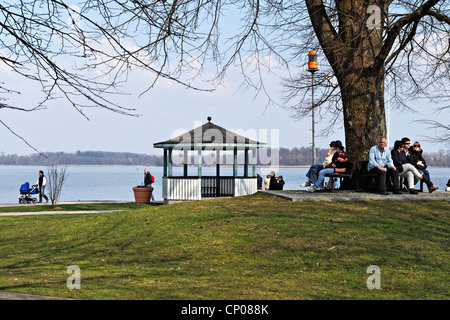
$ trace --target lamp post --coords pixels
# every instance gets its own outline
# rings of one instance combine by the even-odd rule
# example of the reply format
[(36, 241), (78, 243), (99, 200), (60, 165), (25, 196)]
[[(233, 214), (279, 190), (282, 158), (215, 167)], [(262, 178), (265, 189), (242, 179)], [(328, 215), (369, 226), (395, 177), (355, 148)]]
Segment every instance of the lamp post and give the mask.
[(314, 73), (318, 71), (318, 67), (317, 56), (316, 52), (312, 51), (308, 54), (309, 59), (307, 72), (308, 71), (311, 73), (312, 77), (312, 87), (311, 85), (312, 91), (312, 164), (314, 165), (316, 162), (315, 139), (315, 128), (314, 107), (315, 109), (314, 100)]

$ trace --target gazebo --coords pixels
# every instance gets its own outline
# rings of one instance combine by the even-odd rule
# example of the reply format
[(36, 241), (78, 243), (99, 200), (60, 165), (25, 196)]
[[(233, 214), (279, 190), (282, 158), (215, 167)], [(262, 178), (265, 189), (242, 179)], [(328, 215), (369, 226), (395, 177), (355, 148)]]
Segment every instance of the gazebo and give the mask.
[[(262, 143), (242, 136), (217, 125), (211, 122), (211, 117), (208, 117), (208, 122), (175, 138), (162, 142), (154, 143), (154, 148), (164, 148), (164, 167), (162, 192), (165, 203), (180, 201), (200, 200), (209, 197), (232, 197), (252, 194), (257, 191), (256, 169), (257, 149), (267, 147), (266, 143)], [(216, 176), (206, 176), (202, 175), (205, 151), (210, 156), (215, 155)], [(232, 176), (221, 176), (220, 172), (223, 156), (226, 151), (232, 152), (233, 162)], [(173, 176), (173, 163), (174, 151), (183, 156), (183, 176)], [(197, 158), (197, 175), (188, 175), (189, 153), (194, 153), (194, 158)], [(244, 167), (243, 176), (238, 176), (238, 151), (244, 152)], [(249, 176), (249, 151), (251, 151), (252, 163), (252, 172)]]

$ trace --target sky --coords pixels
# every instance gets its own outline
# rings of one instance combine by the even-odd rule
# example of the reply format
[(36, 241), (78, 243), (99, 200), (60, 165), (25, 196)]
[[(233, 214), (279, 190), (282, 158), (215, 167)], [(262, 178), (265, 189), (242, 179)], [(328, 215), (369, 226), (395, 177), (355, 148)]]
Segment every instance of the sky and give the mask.
[[(0, 110), (0, 118), (17, 133), (26, 139), (28, 143), (41, 152), (112, 151), (162, 155), (162, 150), (153, 148), (153, 144), (174, 137), (205, 123), (209, 115), (215, 124), (257, 140), (268, 143), (269, 146), (290, 148), (311, 146), (311, 116), (300, 121), (294, 120), (286, 110), (276, 105), (267, 105), (267, 98), (261, 94), (255, 97), (255, 92), (250, 90), (246, 92), (239, 91), (240, 79), (226, 78), (225, 84), (212, 92), (202, 92), (184, 88), (180, 85), (163, 80), (153, 89), (139, 97), (146, 81), (142, 72), (137, 72), (126, 84), (124, 90), (134, 93), (129, 96), (118, 97), (118, 102), (129, 103), (136, 107), (139, 117), (126, 116), (99, 109), (85, 110), (88, 120), (61, 98), (46, 105), (48, 109), (26, 113), (16, 111)], [(421, 101), (416, 108), (421, 113), (407, 113), (396, 110), (390, 110), (389, 146), (393, 144), (394, 140), (407, 136), (412, 140), (421, 140), (424, 151), (435, 152), (444, 146), (425, 142), (423, 135), (434, 135), (426, 125), (413, 121), (436, 116), (431, 111), (433, 106)], [(36, 152), (0, 124), (0, 153), (9, 154), (28, 155)], [(336, 126), (334, 133), (327, 137), (316, 136), (315, 143), (317, 148), (327, 148), (330, 141), (339, 139), (345, 143), (343, 126)], [(21, 92), (20, 99), (26, 105), (33, 105), (35, 96), (29, 86)], [(275, 97), (279, 97), (281, 89), (280, 80), (275, 77), (267, 79)], [(315, 124), (316, 133), (327, 126), (327, 118)], [(9, 73), (2, 72), (4, 81), (10, 83), (7, 78), (18, 78)], [(439, 121), (449, 121), (449, 114), (441, 114)]]
[[(141, 95), (151, 81), (151, 74), (138, 70), (132, 72), (123, 86), (122, 90), (130, 95), (116, 96), (116, 103), (135, 107), (138, 117), (120, 115), (103, 109), (89, 109), (84, 111), (89, 120), (84, 117), (63, 98), (46, 103), (47, 109), (27, 113), (0, 109), (0, 119), (39, 152), (110, 151), (162, 155), (162, 150), (153, 148), (154, 143), (166, 140), (190, 130), (206, 122), (209, 115), (215, 124), (253, 139), (268, 143), (268, 147), (310, 147), (312, 142), (311, 131), (311, 116), (298, 121), (291, 117), (290, 113), (278, 105), (267, 105), (267, 97), (252, 90), (243, 91), (241, 87), (242, 79), (237, 69), (231, 68), (225, 77), (223, 84), (211, 92), (206, 92), (189, 89), (168, 80), (160, 79), (156, 87)], [(438, 116), (433, 113), (434, 105), (424, 100), (409, 105), (418, 113), (405, 112), (401, 110), (390, 110), (388, 138), (390, 147), (398, 139), (406, 136), (414, 141), (419, 139), (425, 152), (435, 152), (446, 147), (424, 141), (424, 136), (433, 136), (434, 132), (419, 120), (437, 118), (444, 123), (449, 123), (450, 117), (448, 113), (442, 113)], [(22, 93), (9, 95), (10, 101), (3, 102), (25, 106), (34, 106), (41, 94), (40, 86), (36, 83), (23, 79), (4, 66), (0, 65), (1, 83)], [(25, 155), (37, 152), (0, 124), (0, 153)], [(279, 68), (275, 73), (262, 75), (272, 98), (281, 102), (281, 78), (286, 75), (285, 70)], [(317, 148), (327, 148), (331, 140), (340, 140), (345, 144), (344, 132), (342, 121), (328, 137), (316, 135), (315, 144)], [(329, 119), (325, 118), (315, 124), (316, 134), (326, 128)], [(308, 56), (298, 64), (306, 66)]]

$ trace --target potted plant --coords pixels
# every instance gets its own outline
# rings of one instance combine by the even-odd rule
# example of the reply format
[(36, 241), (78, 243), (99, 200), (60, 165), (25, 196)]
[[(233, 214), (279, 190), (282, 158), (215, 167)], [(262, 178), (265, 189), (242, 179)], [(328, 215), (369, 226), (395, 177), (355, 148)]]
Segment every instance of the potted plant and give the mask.
[(133, 190), (136, 204), (137, 203), (150, 203), (151, 196), (154, 189), (153, 187), (137, 186), (135, 187), (133, 187)]

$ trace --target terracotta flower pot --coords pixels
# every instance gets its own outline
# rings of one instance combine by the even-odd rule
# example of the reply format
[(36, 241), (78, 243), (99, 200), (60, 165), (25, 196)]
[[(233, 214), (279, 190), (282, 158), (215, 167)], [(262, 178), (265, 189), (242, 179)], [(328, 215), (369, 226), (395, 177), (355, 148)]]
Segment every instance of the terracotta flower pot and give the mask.
[(137, 203), (150, 203), (151, 196), (154, 189), (153, 187), (133, 187), (134, 195), (136, 204)]

